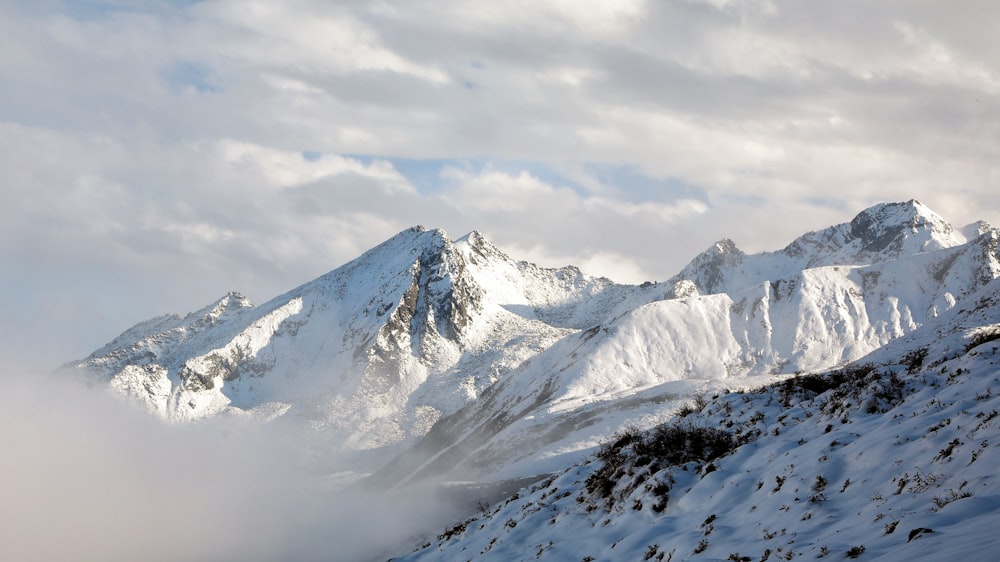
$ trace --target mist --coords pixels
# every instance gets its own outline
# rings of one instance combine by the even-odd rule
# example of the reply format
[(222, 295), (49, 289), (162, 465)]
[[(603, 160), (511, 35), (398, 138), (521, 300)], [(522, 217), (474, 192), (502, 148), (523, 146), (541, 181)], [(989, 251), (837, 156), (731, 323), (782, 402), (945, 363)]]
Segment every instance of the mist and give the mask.
[(318, 474), (289, 443), (295, 442), (279, 424), (263, 425), (240, 419), (171, 426), (101, 391), (49, 376), (8, 375), (0, 379), (0, 394), (6, 403), (0, 411), (0, 499), (3, 505), (3, 521), (0, 527), (0, 560), (164, 560), (380, 560), (405, 552), (412, 542), (458, 516), (454, 506), (448, 504), (430, 487), (378, 492)]

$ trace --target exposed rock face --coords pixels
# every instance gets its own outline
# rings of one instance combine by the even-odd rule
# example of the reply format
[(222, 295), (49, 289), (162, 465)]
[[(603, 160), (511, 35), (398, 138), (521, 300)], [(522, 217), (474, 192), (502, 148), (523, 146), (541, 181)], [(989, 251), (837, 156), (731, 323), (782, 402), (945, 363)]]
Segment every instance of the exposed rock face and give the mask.
[(695, 258), (684, 272), (692, 275), (691, 279), (682, 279), (682, 281), (690, 281), (698, 291), (708, 294), (723, 292), (728, 271), (734, 270), (740, 267), (746, 257), (745, 253), (738, 249), (733, 241), (729, 239), (723, 239)]
[(441, 230), (433, 244), (425, 248), (409, 270), (411, 279), (408, 287), (386, 322), (379, 330), (374, 342), (367, 351), (366, 381), (377, 390), (384, 391), (400, 383), (400, 372), (404, 371), (406, 357), (413, 357), (432, 367), (440, 346), (449, 345), (462, 352), (466, 347), (466, 332), (481, 312), (483, 292), (467, 273), (463, 257)]

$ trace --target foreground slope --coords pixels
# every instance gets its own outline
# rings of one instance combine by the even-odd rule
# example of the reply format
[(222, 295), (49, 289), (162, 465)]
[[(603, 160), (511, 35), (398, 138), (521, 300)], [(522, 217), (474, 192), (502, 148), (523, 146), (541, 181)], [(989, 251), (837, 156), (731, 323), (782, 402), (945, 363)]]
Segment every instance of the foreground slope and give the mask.
[(675, 421), (649, 433), (626, 431), (604, 445), (594, 459), (569, 468), (422, 543), (411, 553), (394, 560), (787, 560), (819, 558), (889, 560), (992, 560), (1000, 544), (994, 528), (1000, 515), (1000, 486), (995, 469), (1000, 457), (1000, 283), (993, 280), (956, 307), (860, 361), (834, 372), (796, 377), (755, 391), (707, 396)]

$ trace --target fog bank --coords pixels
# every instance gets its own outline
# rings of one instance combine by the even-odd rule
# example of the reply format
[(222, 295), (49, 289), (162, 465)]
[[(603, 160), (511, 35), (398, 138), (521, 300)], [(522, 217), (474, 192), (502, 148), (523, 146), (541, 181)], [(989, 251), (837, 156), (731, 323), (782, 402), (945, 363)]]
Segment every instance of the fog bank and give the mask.
[(431, 491), (377, 492), (342, 488), (304, 463), (277, 426), (262, 426), (239, 420), (178, 426), (168, 425), (97, 390), (43, 376), (8, 375), (0, 378), (0, 393), (5, 403), (0, 410), (0, 500), (4, 506), (0, 533), (0, 560), (166, 560), (349, 560), (382, 559), (408, 545), (407, 539), (455, 515)]

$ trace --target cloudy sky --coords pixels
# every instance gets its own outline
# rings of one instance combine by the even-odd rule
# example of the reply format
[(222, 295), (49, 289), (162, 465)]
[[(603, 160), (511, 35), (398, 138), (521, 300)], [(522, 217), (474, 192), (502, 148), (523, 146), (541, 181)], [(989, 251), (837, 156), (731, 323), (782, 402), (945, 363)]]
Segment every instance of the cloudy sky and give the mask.
[(454, 237), (479, 229), (514, 257), (554, 266), (574, 264), (625, 283), (667, 278), (715, 240), (731, 236), (744, 251), (775, 250), (806, 231), (845, 221), (872, 202), (918, 198), (959, 226), (980, 219), (1000, 223), (1000, 43), (995, 32), (1000, 4), (989, 0), (918, 1), (666, 0), (351, 1), (311, 0), (8, 0), (0, 2), (0, 240), (3, 354), (8, 362), (47, 368), (87, 354), (134, 323), (157, 314), (195, 310), (234, 288), (259, 303), (336, 267), (397, 232), (415, 224), (444, 228)]

